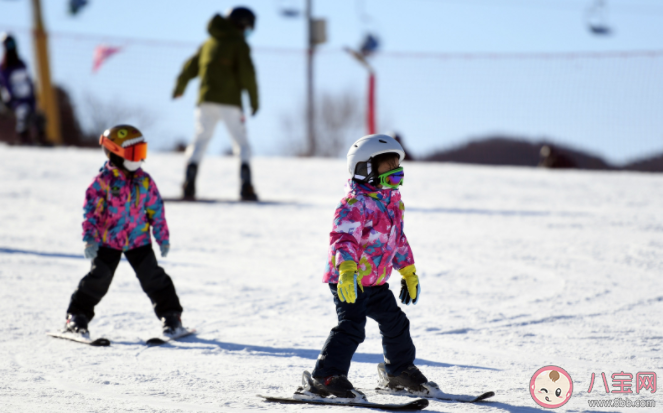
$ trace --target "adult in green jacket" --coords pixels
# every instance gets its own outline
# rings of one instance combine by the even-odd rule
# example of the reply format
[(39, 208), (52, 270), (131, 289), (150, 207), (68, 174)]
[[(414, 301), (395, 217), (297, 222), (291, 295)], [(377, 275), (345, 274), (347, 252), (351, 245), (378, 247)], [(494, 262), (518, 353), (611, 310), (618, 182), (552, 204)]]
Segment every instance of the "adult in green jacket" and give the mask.
[(241, 160), (240, 174), (241, 182), (240, 196), (242, 200), (257, 200), (257, 196), (252, 185), (249, 161), (251, 156), (248, 142), (242, 105), (242, 93), (245, 89), (249, 96), (252, 115), (256, 114), (259, 104), (255, 71), (250, 54), (250, 48), (245, 40), (254, 29), (256, 17), (252, 11), (244, 7), (235, 7), (229, 11), (225, 17), (218, 14), (212, 17), (208, 25), (209, 38), (199, 49), (196, 54), (186, 61), (177, 79), (173, 97), (178, 98), (183, 94), (189, 80), (199, 76), (200, 82), (197, 106), (195, 113), (195, 137), (186, 150), (187, 165), (183, 193), (184, 199), (195, 199), (195, 182), (198, 168), (215, 127), (219, 120), (223, 120), (233, 141), (233, 151)]

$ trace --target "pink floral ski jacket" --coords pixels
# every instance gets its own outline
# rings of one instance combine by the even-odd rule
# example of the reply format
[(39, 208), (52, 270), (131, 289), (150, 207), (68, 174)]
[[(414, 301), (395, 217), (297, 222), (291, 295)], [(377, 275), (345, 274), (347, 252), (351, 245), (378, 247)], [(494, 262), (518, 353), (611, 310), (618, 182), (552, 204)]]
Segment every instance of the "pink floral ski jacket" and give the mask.
[(83, 241), (96, 241), (102, 246), (125, 251), (146, 245), (151, 243), (150, 226), (152, 226), (154, 236), (159, 245), (169, 244), (169, 233), (165, 217), (164, 205), (155, 183), (147, 173), (140, 168), (129, 177), (107, 161), (87, 190), (84, 208), (83, 235)]
[(324, 283), (337, 283), (339, 278), (338, 266), (344, 261), (351, 260), (356, 262), (358, 275), (363, 277), (361, 283), (365, 286), (381, 285), (387, 282), (392, 272), (392, 268), (401, 269), (414, 263), (413, 255), (404, 232), (403, 218), (404, 208), (399, 190), (379, 189), (369, 185), (361, 184), (351, 180), (348, 185), (349, 193), (340, 203), (335, 212), (332, 232), (330, 234), (330, 243), (327, 266), (323, 279)]

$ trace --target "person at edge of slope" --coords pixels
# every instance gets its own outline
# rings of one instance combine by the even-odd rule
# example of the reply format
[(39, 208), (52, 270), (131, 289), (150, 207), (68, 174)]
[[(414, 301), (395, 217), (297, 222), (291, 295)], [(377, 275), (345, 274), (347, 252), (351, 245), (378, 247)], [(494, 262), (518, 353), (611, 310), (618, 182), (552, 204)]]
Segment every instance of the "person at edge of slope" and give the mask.
[(21, 145), (32, 145), (31, 129), (35, 127), (37, 134), (37, 144), (44, 146), (52, 146), (46, 139), (45, 126), (45, 118), (36, 108), (35, 88), (26, 65), (19, 56), (17, 43), (14, 37), (8, 33), (1, 33), (0, 38), (4, 51), (3, 57), (0, 63), (0, 113), (5, 106), (13, 113), (16, 119), (16, 131)]
[(399, 189), (403, 182), (403, 168), (398, 165), (405, 158), (402, 146), (390, 136), (377, 134), (363, 137), (353, 144), (347, 155), (348, 169), (351, 178), (348, 183), (348, 194), (342, 199), (335, 212), (328, 254), (328, 262), (323, 281), (329, 284), (338, 317), (338, 325), (332, 329), (317, 360), (307, 391), (325, 397), (332, 395), (343, 398), (364, 397), (347, 378), (352, 357), (360, 343), (364, 341), (367, 316), (377, 321), (381, 332), (385, 363), (378, 366), (384, 385), (390, 388), (407, 388), (413, 391), (422, 391), (427, 379), (414, 364), (415, 348), (410, 335), (409, 321), (398, 305), (387, 283), (394, 267), (402, 274), (400, 298), (404, 304), (417, 303), (421, 294), (419, 281), (415, 268), (413, 255), (404, 232), (403, 221), (404, 207)]
[(108, 159), (86, 192), (84, 208), (83, 239), (85, 243), (84, 257), (92, 260), (91, 270), (81, 281), (72, 296), (67, 311), (65, 331), (87, 335), (89, 321), (95, 316), (94, 309), (107, 292), (123, 253), (135, 272), (143, 290), (151, 301), (157, 317), (161, 320), (164, 335), (177, 335), (183, 328), (181, 322), (182, 309), (172, 280), (158, 264), (151, 243), (150, 227), (155, 238), (160, 247), (161, 256), (166, 257), (170, 249), (169, 234), (162, 198), (152, 177), (140, 168), (147, 155), (147, 144), (141, 132), (135, 127), (128, 125), (118, 125), (107, 130), (100, 136), (100, 142)]
[(183, 199), (194, 200), (196, 195), (196, 176), (205, 151), (219, 120), (223, 120), (233, 142), (233, 153), (240, 158), (240, 199), (246, 201), (257, 201), (258, 197), (253, 187), (251, 176), (250, 159), (251, 153), (248, 141), (242, 104), (242, 91), (247, 90), (253, 115), (258, 111), (258, 92), (255, 71), (246, 39), (254, 30), (256, 17), (250, 9), (243, 7), (236, 7), (229, 10), (225, 17), (215, 14), (208, 24), (209, 39), (202, 45), (194, 56), (187, 60), (177, 80), (173, 95), (175, 99), (182, 96), (189, 80), (200, 76), (198, 106), (195, 111), (195, 137), (186, 150), (186, 170), (183, 188)]

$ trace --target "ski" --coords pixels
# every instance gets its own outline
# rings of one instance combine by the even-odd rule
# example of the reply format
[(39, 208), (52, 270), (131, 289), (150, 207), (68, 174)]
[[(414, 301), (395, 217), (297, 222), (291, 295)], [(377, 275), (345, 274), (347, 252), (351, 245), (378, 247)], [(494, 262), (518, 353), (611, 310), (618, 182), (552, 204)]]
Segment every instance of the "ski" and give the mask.
[(483, 393), (477, 396), (469, 395), (459, 395), (446, 393), (440, 390), (439, 386), (435, 383), (430, 381), (421, 385), (427, 390), (421, 391), (413, 391), (401, 388), (393, 389), (388, 387), (388, 377), (383, 363), (379, 363), (378, 366), (379, 386), (374, 390), (379, 394), (413, 397), (444, 401), (467, 403), (476, 403), (488, 399), (496, 394), (492, 391)]
[(313, 379), (308, 371), (304, 371), (302, 377), (302, 386), (298, 388), (292, 397), (280, 397), (257, 395), (270, 402), (297, 404), (336, 405), (357, 407), (361, 407), (400, 411), (405, 410), (421, 410), (428, 406), (429, 402), (425, 399), (419, 399), (412, 402), (400, 404), (386, 404), (369, 402), (364, 394), (356, 390), (351, 390), (355, 397), (349, 398), (343, 398), (332, 396), (328, 397), (324, 397), (311, 391), (313, 387)]
[(182, 338), (196, 333), (196, 329), (190, 329), (182, 327), (176, 334), (172, 335), (162, 335), (161, 337), (157, 337), (151, 338), (146, 341), (146, 345), (151, 346), (157, 346), (165, 344), (171, 341), (178, 340)]
[(492, 391), (483, 393), (477, 396), (469, 395), (460, 395), (445, 393), (438, 389), (436, 383), (430, 382), (423, 385), (429, 389), (429, 393), (423, 392), (411, 392), (403, 389), (401, 390), (394, 390), (386, 388), (378, 388), (374, 391), (379, 394), (402, 396), (423, 398), (427, 399), (463, 403), (476, 403), (492, 397), (496, 394)]
[(299, 404), (330, 405), (360, 407), (370, 408), (394, 411), (402, 411), (421, 410), (427, 407), (429, 403), (427, 399), (420, 399), (409, 403), (397, 404), (389, 404), (375, 403), (367, 401), (358, 402), (351, 399), (327, 398), (305, 398), (283, 397), (277, 397), (261, 395), (257, 396), (266, 399), (264, 401), (288, 404)]
[(101, 338), (91, 339), (88, 334), (81, 334), (69, 332), (50, 332), (46, 334), (51, 337), (72, 341), (83, 344), (86, 344), (92, 346), (110, 346), (110, 341), (105, 338)]

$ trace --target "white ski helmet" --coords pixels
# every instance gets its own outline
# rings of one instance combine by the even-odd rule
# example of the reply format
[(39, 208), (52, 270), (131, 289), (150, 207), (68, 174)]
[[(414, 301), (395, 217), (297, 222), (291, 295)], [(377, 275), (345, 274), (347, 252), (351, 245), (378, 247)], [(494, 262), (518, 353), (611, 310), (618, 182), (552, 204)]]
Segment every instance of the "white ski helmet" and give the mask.
[(390, 136), (382, 134), (375, 134), (362, 137), (353, 144), (347, 154), (347, 161), (348, 169), (351, 178), (367, 182), (376, 177), (372, 170), (371, 161), (375, 156), (386, 153), (396, 153), (399, 157), (399, 161), (403, 161), (405, 155), (404, 150), (400, 143)]

